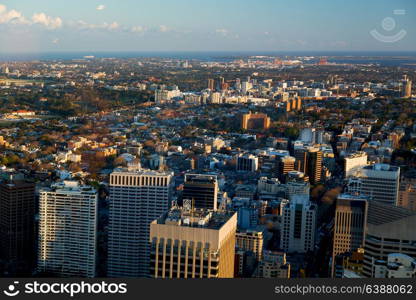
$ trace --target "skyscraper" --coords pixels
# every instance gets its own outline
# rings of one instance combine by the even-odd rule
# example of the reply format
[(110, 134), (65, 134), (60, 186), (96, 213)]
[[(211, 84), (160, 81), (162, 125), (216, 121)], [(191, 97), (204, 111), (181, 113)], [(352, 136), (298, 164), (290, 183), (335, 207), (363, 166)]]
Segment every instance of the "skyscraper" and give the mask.
[(172, 174), (168, 172), (159, 172), (153, 171), (141, 170), (133, 172), (122, 171), (113, 172), (110, 177), (110, 195), (108, 251), (108, 276), (117, 278), (126, 277), (147, 277), (149, 266), (149, 253), (150, 249), (148, 241), (149, 239), (150, 223), (169, 210), (170, 204), (170, 197)]
[(356, 152), (344, 158), (344, 177), (348, 177), (353, 176), (354, 172), (368, 164), (368, 157), (367, 153), (363, 152)]
[(207, 88), (211, 90), (212, 91), (216, 90), (215, 89), (215, 80), (213, 79), (208, 79), (208, 84)]
[(15, 180), (11, 179), (0, 183), (0, 248), (1, 258), (6, 263), (4, 271), (11, 275), (30, 275), (34, 264), (35, 240), (35, 184), (21, 180)]
[(356, 194), (369, 197), (370, 201), (375, 201), (386, 204), (393, 205), (398, 205), (399, 184), (400, 176), (400, 168), (398, 167), (385, 164), (377, 164), (363, 167), (356, 172), (355, 171), (354, 177), (350, 178), (348, 185), (348, 190), (350, 194)]
[(38, 272), (54, 276), (65, 277), (94, 277), (96, 265), (96, 241), (97, 219), (97, 193), (93, 188), (86, 186), (82, 186), (75, 182), (65, 182), (52, 185), (50, 189), (45, 189), (40, 192), (39, 223), (38, 264)]
[(404, 98), (411, 98), (412, 96), (412, 82), (405, 74), (403, 81), (402, 79), (402, 83), (401, 96)]
[(285, 178), (288, 173), (295, 170), (295, 166), (296, 160), (294, 157), (288, 156), (284, 156), (286, 157), (281, 157), (278, 163), (278, 174), (280, 179), (287, 179)]
[(241, 154), (237, 156), (237, 161), (236, 170), (242, 172), (256, 172), (258, 169), (259, 162), (258, 157), (255, 156), (250, 154)]
[[(336, 275), (337, 268), (336, 263), (336, 257), (342, 254), (351, 253), (364, 246), (365, 233), (366, 229), (368, 205), (367, 198), (344, 194), (339, 196), (336, 202), (335, 218), (334, 222), (333, 239), (332, 262), (332, 277)], [(341, 270), (343, 266), (339, 266)]]
[(373, 201), (369, 201), (367, 232), (365, 240), (363, 276), (368, 277), (376, 277), (376, 265), (383, 262), (387, 263), (389, 254), (404, 254), (414, 258), (416, 257), (416, 233), (415, 229), (416, 221), (416, 212), (404, 208), (388, 205)]
[(317, 148), (310, 148), (308, 154), (308, 166), (307, 173), (310, 179), (310, 183), (312, 184), (316, 184), (320, 182), (321, 182), (322, 173), (323, 159), (323, 152), (321, 151)]
[(282, 217), (281, 240), (281, 248), (286, 252), (292, 252), (305, 253), (314, 249), (315, 243), (316, 220), (317, 212), (317, 207), (309, 201), (309, 195), (294, 195), (291, 200), (286, 200), (282, 205)]
[(217, 177), (213, 175), (190, 174), (186, 174), (185, 179), (182, 200), (190, 200), (195, 209), (196, 208), (209, 209), (216, 210), (217, 208), (218, 186)]
[(316, 184), (320, 182), (322, 177), (323, 156), (323, 152), (319, 148), (315, 147), (309, 147), (302, 145), (298, 145), (300, 146), (295, 145), (294, 151), (295, 159), (296, 157), (295, 169), (306, 174), (309, 178), (311, 184)]
[(160, 218), (152, 222), (150, 226), (150, 240), (151, 248), (150, 273), (153, 278), (232, 278), (234, 273), (235, 236), (237, 225), (237, 214), (219, 211), (216, 212), (204, 209), (200, 210), (196, 210), (189, 207), (182, 208), (174, 208)]

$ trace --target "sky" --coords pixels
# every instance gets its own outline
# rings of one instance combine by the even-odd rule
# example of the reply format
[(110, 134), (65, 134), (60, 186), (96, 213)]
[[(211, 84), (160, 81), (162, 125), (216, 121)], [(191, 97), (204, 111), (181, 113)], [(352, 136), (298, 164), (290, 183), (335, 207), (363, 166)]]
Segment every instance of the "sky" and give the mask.
[(265, 51), (416, 51), (416, 1), (412, 0), (223, 0), (65, 0), (0, 0), (0, 53), (82, 52), (89, 51)]

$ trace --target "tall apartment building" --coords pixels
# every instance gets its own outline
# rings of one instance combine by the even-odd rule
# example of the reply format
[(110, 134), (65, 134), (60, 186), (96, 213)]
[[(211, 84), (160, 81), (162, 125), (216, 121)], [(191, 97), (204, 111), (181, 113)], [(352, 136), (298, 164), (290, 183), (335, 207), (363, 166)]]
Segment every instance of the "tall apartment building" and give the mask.
[(354, 171), (355, 172), (363, 167), (367, 166), (368, 162), (368, 157), (367, 153), (363, 152), (356, 152), (344, 158), (344, 177), (346, 178), (354, 175)]
[(133, 171), (135, 172), (121, 171), (113, 172), (110, 177), (110, 195), (108, 251), (108, 268), (107, 275), (114, 278), (133, 277), (148, 277), (150, 247), (148, 242), (150, 230), (150, 223), (164, 213), (169, 210), (171, 198), (171, 187), (172, 173), (143, 170)]
[(367, 198), (344, 194), (339, 196), (336, 202), (333, 236), (332, 263), (332, 277), (336, 275), (337, 268), (342, 270), (342, 266), (336, 266), (336, 256), (348, 253), (352, 253), (360, 248), (364, 246), (365, 234), (367, 222), (368, 203)]
[(39, 273), (62, 277), (94, 277), (96, 265), (96, 242), (97, 220), (97, 193), (92, 187), (79, 185), (77, 182), (65, 182), (52, 185), (50, 189), (40, 190), (39, 223), (38, 264), (37, 268)]
[(281, 247), (285, 252), (292, 253), (292, 252), (305, 253), (314, 249), (315, 243), (316, 220), (317, 214), (317, 209), (316, 205), (311, 203), (308, 195), (294, 195), (291, 200), (287, 200), (282, 204)]
[(234, 274), (235, 236), (237, 225), (237, 214), (222, 211), (198, 210), (186, 208), (174, 208), (158, 219), (153, 221), (150, 226), (150, 236), (149, 241), (151, 246), (150, 269), (150, 273), (153, 278), (232, 278)]
[(218, 192), (219, 190), (217, 176), (213, 175), (190, 174), (186, 174), (185, 177), (183, 192), (182, 197), (183, 200), (190, 200), (194, 208), (199, 208), (217, 210), (217, 205)]
[(257, 171), (259, 166), (259, 162), (258, 157), (255, 156), (250, 154), (241, 154), (237, 156), (237, 159), (236, 170), (242, 172), (255, 172)]
[(415, 229), (416, 221), (416, 212), (400, 207), (388, 205), (373, 201), (369, 201), (367, 228), (364, 251), (364, 258), (363, 275), (366, 277), (376, 277), (376, 267), (381, 264), (386, 263), (390, 254), (404, 254), (416, 259), (416, 233)]
[(246, 114), (242, 115), (241, 122), (241, 128), (245, 130), (262, 130), (269, 129), (271, 121), (269, 117), (265, 114), (254, 114), (248, 113), (250, 114)]
[(34, 265), (35, 255), (32, 255), (35, 251), (35, 184), (21, 180), (15, 180), (11, 179), (0, 183), (0, 258), (5, 262), (4, 271), (11, 275), (30, 275)]
[(363, 167), (358, 171), (349, 179), (348, 188), (348, 192), (351, 194), (357, 194), (369, 197), (370, 201), (375, 201), (386, 204), (393, 205), (398, 205), (400, 171), (399, 167), (392, 166), (385, 164), (376, 164), (374, 165)]
[(258, 261), (262, 260), (263, 247), (264, 237), (262, 231), (252, 230), (248, 230), (244, 231), (238, 231), (236, 234), (236, 249), (246, 252), (250, 252), (254, 254), (255, 259)]

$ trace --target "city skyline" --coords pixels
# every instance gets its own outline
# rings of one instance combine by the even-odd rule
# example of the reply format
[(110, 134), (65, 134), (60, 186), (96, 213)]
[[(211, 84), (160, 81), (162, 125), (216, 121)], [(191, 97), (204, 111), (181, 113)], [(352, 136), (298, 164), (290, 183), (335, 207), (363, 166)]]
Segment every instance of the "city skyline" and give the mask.
[(413, 1), (351, 1), (347, 3), (339, 1), (272, 1), (262, 0), (253, 4), (247, 1), (211, 1), (209, 5), (199, 0), (184, 0), (166, 3), (162, 1), (127, 1), (120, 2), (105, 0), (83, 2), (79, 0), (73, 1), (71, 7), (66, 7), (62, 1), (41, 0), (36, 2), (24, 0), (11, 1), (1, 0), (0, 7), (0, 53), (84, 51), (293, 51), (414, 51), (416, 39), (414, 32), (416, 22), (414, 17), (416, 5)]

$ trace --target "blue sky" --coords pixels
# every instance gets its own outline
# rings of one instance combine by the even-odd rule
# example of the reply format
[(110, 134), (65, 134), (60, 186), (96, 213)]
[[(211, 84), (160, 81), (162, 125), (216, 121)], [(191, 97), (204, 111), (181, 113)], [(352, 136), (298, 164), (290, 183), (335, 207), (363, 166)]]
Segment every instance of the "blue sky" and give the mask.
[[(416, 1), (412, 0), (313, 0), (151, 0), (0, 0), (0, 52), (96, 51), (323, 51), (416, 51)], [(401, 31), (406, 31), (399, 41), (387, 43), (375, 38), (369, 33), (375, 30), (383, 36), (393, 37)], [(391, 26), (386, 30), (382, 22), (387, 17)], [(405, 14), (396, 15), (392, 12), (397, 9), (405, 10)]]

